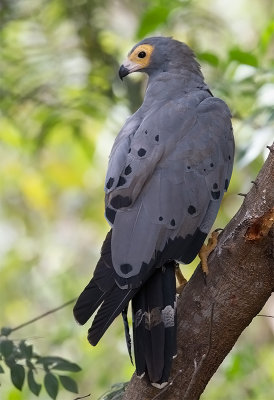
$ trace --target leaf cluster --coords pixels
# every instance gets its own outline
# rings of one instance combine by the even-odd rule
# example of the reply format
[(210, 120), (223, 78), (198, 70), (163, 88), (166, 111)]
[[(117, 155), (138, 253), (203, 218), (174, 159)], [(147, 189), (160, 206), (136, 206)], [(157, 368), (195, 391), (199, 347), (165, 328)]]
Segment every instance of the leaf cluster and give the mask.
[[(42, 356), (35, 352), (32, 345), (24, 340), (18, 341), (12, 340), (8, 337), (11, 329), (2, 327), (0, 339), (0, 374), (4, 374), (9, 369), (11, 383), (21, 392), (25, 383), (31, 392), (38, 397), (43, 386), (51, 399), (55, 400), (58, 394), (60, 385), (66, 390), (74, 393), (78, 393), (78, 389), (77, 384), (74, 379), (64, 373), (70, 372), (74, 373), (82, 370), (78, 365), (67, 360), (61, 357), (53, 356)], [(37, 378), (40, 377), (40, 383)]]

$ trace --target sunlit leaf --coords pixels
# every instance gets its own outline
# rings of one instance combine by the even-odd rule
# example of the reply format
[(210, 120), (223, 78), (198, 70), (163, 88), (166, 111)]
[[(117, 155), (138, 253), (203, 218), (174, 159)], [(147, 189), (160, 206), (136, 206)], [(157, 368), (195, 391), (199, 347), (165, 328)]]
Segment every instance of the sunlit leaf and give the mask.
[(2, 366), (0, 364), (0, 373), (4, 373), (5, 372)]
[(78, 393), (78, 389), (77, 384), (73, 379), (67, 376), (59, 376), (59, 379), (63, 387), (67, 390), (74, 393)]
[(157, 28), (166, 21), (167, 18), (169, 14), (169, 8), (167, 7), (160, 6), (156, 6), (152, 8), (147, 10), (142, 17), (137, 34), (137, 38), (142, 38)]
[(229, 56), (230, 60), (234, 60), (239, 62), (240, 63), (256, 67), (258, 66), (258, 61), (257, 57), (253, 54), (248, 52), (246, 52), (238, 48), (234, 48), (229, 51)]
[(268, 49), (269, 45), (273, 39), (274, 35), (274, 20), (272, 19), (269, 23), (264, 29), (261, 35), (260, 45), (261, 49), (265, 52)]
[(206, 62), (211, 65), (217, 67), (219, 63), (219, 59), (217, 55), (213, 53), (208, 52), (204, 52), (202, 53), (198, 53), (198, 58), (203, 61)]

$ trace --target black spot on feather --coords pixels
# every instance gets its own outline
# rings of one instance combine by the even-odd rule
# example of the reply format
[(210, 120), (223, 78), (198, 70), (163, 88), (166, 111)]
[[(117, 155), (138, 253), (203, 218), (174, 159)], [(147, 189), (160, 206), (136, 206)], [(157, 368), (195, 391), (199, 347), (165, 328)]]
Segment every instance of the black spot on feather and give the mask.
[(122, 208), (123, 207), (129, 207), (131, 203), (131, 199), (128, 196), (124, 197), (120, 195), (118, 195), (113, 198), (112, 199), (110, 203), (113, 208), (118, 209)]
[(229, 185), (229, 183), (228, 179), (225, 179), (225, 187), (224, 185), (225, 190), (227, 190)]
[(155, 141), (159, 142), (159, 135), (156, 135), (155, 137)]
[(218, 184), (216, 183), (213, 184), (213, 189), (217, 189), (218, 188)]
[(162, 221), (163, 219), (163, 217), (161, 215), (159, 218), (159, 221)]
[(132, 171), (132, 169), (130, 165), (128, 165), (125, 169), (124, 173), (126, 174), (124, 175), (129, 175)]
[(173, 218), (170, 222), (171, 226), (175, 226), (175, 220)]
[(145, 156), (146, 152), (147, 151), (143, 148), (140, 148), (138, 151), (138, 155), (141, 157)]
[(111, 179), (110, 177), (106, 185), (107, 189), (111, 189), (111, 187), (112, 187), (114, 182), (114, 178), (111, 177)]
[(127, 274), (132, 271), (133, 267), (129, 264), (122, 264), (121, 266), (120, 264), (120, 269), (123, 274)]
[(196, 212), (196, 208), (192, 205), (191, 204), (188, 208), (188, 213), (192, 215)]
[(105, 214), (108, 221), (113, 224), (115, 219), (116, 213), (116, 211), (108, 207), (107, 207), (105, 211)]
[(120, 176), (117, 186), (117, 187), (122, 186), (126, 183), (126, 179), (124, 177)]
[(217, 192), (211, 191), (211, 195), (214, 200), (215, 200), (219, 199), (220, 195), (220, 191), (215, 191)]

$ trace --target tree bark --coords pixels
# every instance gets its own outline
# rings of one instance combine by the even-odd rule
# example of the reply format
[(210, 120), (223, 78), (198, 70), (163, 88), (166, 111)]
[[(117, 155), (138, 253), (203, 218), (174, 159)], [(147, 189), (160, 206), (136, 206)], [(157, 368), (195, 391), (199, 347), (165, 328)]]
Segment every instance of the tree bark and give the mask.
[(196, 270), (184, 289), (178, 300), (178, 356), (174, 361), (169, 385), (160, 391), (154, 388), (144, 379), (139, 380), (134, 373), (122, 400), (150, 400), (154, 399), (173, 400), (195, 400), (199, 399), (207, 384), (217, 369), (234, 345), (241, 333), (251, 322), (261, 309), (274, 290), (274, 234), (273, 230), (274, 212), (274, 144), (269, 148), (270, 154), (238, 212), (219, 236), (217, 246), (209, 257), (209, 273), (205, 284), (200, 266)]

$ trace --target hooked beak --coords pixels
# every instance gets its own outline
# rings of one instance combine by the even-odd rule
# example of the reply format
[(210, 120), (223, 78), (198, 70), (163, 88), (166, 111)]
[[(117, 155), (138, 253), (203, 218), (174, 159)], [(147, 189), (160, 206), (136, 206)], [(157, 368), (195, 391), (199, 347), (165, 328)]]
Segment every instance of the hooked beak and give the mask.
[(141, 67), (139, 64), (135, 63), (128, 59), (127, 58), (121, 66), (119, 70), (119, 76), (122, 81), (124, 77), (133, 72), (136, 71), (140, 70), (140, 66)]
[(121, 80), (130, 73), (129, 69), (127, 68), (123, 65), (122, 64), (119, 70), (119, 76)]

